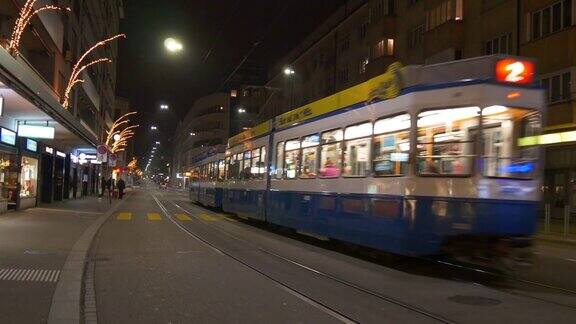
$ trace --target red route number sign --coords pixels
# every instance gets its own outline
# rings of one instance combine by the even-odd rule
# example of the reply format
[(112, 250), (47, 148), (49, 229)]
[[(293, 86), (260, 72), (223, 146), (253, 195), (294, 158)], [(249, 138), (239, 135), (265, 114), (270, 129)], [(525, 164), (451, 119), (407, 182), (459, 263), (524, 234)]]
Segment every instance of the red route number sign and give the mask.
[(507, 59), (499, 60), (496, 65), (496, 77), (497, 81), (502, 82), (512, 83), (525, 85), (526, 84), (530, 84), (534, 82), (535, 66), (534, 62), (531, 61), (519, 60), (511, 58)]

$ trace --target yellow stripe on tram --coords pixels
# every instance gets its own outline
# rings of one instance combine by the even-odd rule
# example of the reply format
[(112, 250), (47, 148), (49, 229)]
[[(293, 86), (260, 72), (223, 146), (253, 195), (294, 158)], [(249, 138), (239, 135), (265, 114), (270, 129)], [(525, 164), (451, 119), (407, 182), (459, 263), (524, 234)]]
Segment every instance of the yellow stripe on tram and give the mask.
[(185, 214), (177, 214), (175, 215), (178, 220), (183, 221), (191, 221), (192, 219), (191, 217)]
[(121, 220), (128, 221), (132, 219), (132, 213), (126, 212), (121, 212), (123, 213), (119, 213), (117, 217), (117, 220)]
[(161, 215), (158, 213), (148, 213), (147, 216), (148, 220), (151, 221), (158, 221), (162, 220)]

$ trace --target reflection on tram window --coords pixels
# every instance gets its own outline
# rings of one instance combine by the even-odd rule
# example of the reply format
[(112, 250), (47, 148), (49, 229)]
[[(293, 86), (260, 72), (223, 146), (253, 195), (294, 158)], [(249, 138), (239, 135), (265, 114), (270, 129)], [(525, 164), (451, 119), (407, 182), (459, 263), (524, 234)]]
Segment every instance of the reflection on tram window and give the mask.
[(277, 144), (277, 148), (275, 171), (275, 177), (278, 179), (282, 179), (284, 171), (283, 172), (284, 152), (284, 142), (280, 142)]
[(251, 151), (245, 151), (243, 155), (243, 162), (240, 173), (240, 178), (243, 179), (250, 179), (251, 177)]
[(258, 172), (259, 175), (259, 179), (264, 179), (265, 176), (267, 172), (267, 162), (268, 164), (267, 157), (267, 151), (265, 146), (261, 148), (261, 155), (259, 167)]
[(234, 164), (234, 157), (232, 156), (230, 156), (226, 158), (226, 166), (227, 164), (226, 172), (227, 170), (226, 176), (228, 180), (231, 180), (235, 178), (234, 175), (234, 168), (236, 167)]
[(284, 160), (285, 162), (284, 167), (286, 171), (286, 178), (291, 179), (296, 179), (298, 172), (299, 161), (300, 145), (300, 141), (297, 139), (295, 140), (286, 141), (285, 148), (285, 155)]
[(346, 177), (363, 177), (370, 173), (370, 165), (369, 160), (371, 155), (370, 152), (371, 142), (372, 128), (372, 124), (370, 122), (352, 126), (346, 128), (345, 135), (346, 143), (345, 141), (344, 162), (344, 171), (343, 175)]
[(534, 177), (534, 173), (536, 169), (536, 163), (538, 159), (538, 147), (518, 147), (518, 138), (533, 136), (539, 133), (541, 125), (539, 114), (532, 110), (506, 107), (502, 106), (491, 106), (482, 109), (483, 126), (484, 152), (483, 171), (485, 176), (492, 177), (529, 179)]
[(480, 111), (479, 107), (465, 107), (461, 108), (441, 109), (422, 112), (418, 116), (418, 161), (417, 159), (419, 175), (465, 176), (471, 174), (473, 167), (475, 152), (474, 148), (477, 137)]
[(322, 133), (321, 139), (320, 168), (319, 173), (321, 178), (335, 178), (339, 177), (341, 173), (342, 157), (341, 141), (343, 140), (343, 131), (340, 129), (334, 130)]
[(317, 162), (318, 146), (320, 142), (320, 136), (316, 134), (309, 136), (303, 138), (301, 143), (302, 151), (302, 157), (301, 178), (315, 178), (317, 174)]
[(266, 172), (266, 166), (265, 168), (266, 158), (266, 151), (265, 147), (261, 147), (252, 151), (252, 161), (251, 174), (254, 179), (263, 179)]
[(374, 135), (373, 150), (374, 154), (373, 159), (373, 168), (375, 176), (393, 176), (406, 175), (408, 168), (410, 145), (410, 131), (411, 123), (409, 114), (405, 114), (394, 117), (378, 120), (374, 126)]

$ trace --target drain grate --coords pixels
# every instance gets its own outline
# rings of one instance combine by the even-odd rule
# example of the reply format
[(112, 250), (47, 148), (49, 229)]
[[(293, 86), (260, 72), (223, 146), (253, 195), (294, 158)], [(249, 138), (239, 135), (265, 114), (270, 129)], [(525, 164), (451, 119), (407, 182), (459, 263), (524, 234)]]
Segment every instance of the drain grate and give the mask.
[(494, 306), (499, 304), (502, 302), (499, 300), (485, 297), (477, 296), (455, 295), (456, 296), (449, 297), (448, 300), (456, 303), (474, 306)]

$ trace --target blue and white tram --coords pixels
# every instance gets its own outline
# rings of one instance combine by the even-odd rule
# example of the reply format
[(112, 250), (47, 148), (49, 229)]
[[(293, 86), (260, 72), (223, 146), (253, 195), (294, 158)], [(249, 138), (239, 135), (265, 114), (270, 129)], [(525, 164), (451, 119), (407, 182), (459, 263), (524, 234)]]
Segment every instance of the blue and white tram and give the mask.
[(192, 181), (191, 181), (189, 194), (191, 202), (218, 209), (222, 207), (223, 183), (225, 178), (224, 161), (224, 153), (217, 153), (207, 157), (198, 162), (192, 171)]
[(475, 251), (503, 251), (513, 242), (523, 242), (535, 232), (540, 196), (541, 178), (539, 148), (521, 146), (522, 138), (538, 134), (546, 107), (544, 90), (534, 85), (534, 62), (510, 57), (490, 56), (435, 65), (395, 68), (383, 75), (275, 118), (270, 132), (245, 133), (231, 139), (226, 156), (227, 178), (225, 184), (223, 206), (225, 211), (295, 229), (302, 232), (404, 255), (430, 255), (446, 250), (455, 253)]
[(269, 152), (270, 130), (270, 123), (266, 122), (252, 130), (229, 139), (228, 148), (226, 152), (226, 181), (224, 190), (223, 209), (225, 212), (232, 213), (244, 218), (250, 218), (265, 221), (265, 199), (267, 188), (267, 167), (269, 160), (267, 152)]

